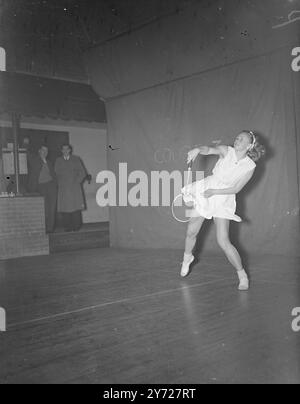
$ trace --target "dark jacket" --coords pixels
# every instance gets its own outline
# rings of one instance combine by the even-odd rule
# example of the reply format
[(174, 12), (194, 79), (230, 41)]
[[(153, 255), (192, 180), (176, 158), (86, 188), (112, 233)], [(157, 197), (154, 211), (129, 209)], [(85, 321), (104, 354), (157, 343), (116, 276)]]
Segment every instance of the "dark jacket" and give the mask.
[(87, 175), (86, 170), (80, 158), (72, 155), (69, 160), (70, 161), (65, 161), (63, 157), (61, 157), (56, 160), (55, 169), (58, 185), (58, 212), (67, 213), (83, 210), (86, 208), (85, 204), (83, 191), (82, 184)]
[[(40, 175), (42, 167), (43, 167), (43, 162), (39, 155), (35, 157), (31, 158), (28, 162), (28, 179), (27, 188), (28, 192), (34, 193), (38, 192), (39, 180)], [(50, 176), (51, 175), (54, 181), (56, 181), (56, 176), (53, 165), (52, 164), (48, 159), (47, 161), (50, 172)]]

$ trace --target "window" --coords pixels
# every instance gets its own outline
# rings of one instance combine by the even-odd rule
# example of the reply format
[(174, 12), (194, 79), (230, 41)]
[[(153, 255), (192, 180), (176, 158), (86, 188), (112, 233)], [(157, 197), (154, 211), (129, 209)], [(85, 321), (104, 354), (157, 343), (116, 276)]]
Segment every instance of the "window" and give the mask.
[(6, 71), (6, 52), (4, 48), (0, 47), (0, 71)]

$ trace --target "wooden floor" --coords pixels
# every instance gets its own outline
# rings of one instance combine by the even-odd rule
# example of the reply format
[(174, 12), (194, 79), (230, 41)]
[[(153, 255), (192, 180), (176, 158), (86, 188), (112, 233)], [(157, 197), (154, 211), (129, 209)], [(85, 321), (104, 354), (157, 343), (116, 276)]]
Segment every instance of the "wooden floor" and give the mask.
[(100, 249), (57, 254), (48, 257), (30, 258), (0, 262), (0, 305), (7, 310), (8, 331), (0, 334), (0, 383), (222, 383), (300, 383), (300, 335), (291, 331), (292, 309), (300, 306), (299, 259), (278, 256), (252, 257), (250, 264), (253, 288), (247, 293), (237, 292), (235, 274), (222, 256), (206, 256), (199, 261), (188, 279), (182, 281), (178, 276), (181, 251), (157, 250), (136, 251), (132, 250)]

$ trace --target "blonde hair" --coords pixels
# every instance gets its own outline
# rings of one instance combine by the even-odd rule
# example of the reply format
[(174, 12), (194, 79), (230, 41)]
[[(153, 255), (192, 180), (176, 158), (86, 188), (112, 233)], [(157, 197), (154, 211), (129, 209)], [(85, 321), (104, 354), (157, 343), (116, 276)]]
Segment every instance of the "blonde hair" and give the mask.
[(255, 162), (259, 161), (261, 158), (265, 156), (266, 152), (266, 148), (260, 143), (258, 135), (251, 131), (246, 130), (241, 133), (244, 133), (248, 135), (251, 142), (251, 146), (247, 153), (248, 157), (252, 159)]

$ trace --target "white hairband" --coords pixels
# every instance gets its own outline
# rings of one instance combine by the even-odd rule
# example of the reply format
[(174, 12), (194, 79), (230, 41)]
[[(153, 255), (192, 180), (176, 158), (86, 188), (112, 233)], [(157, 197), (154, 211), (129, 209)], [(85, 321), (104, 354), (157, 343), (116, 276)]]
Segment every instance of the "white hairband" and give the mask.
[(252, 137), (253, 139), (250, 150), (252, 150), (254, 148), (256, 141), (256, 137), (254, 133), (255, 132), (249, 131), (249, 133)]

